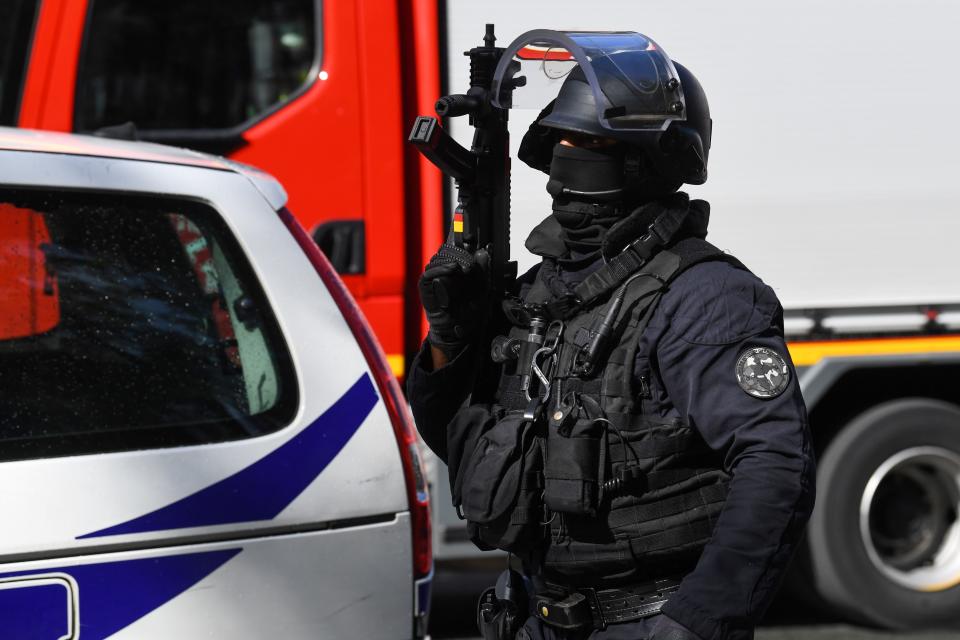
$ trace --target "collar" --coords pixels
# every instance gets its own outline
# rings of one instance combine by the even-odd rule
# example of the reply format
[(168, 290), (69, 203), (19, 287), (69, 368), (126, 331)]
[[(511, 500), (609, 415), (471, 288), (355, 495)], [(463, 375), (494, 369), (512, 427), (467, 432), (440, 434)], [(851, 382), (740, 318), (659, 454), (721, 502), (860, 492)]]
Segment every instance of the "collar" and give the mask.
[(568, 251), (563, 238), (563, 229), (558, 221), (551, 214), (535, 226), (525, 242), (525, 246), (532, 254), (547, 258), (559, 259), (566, 256)]
[[(683, 237), (706, 238), (709, 219), (710, 207), (708, 202), (701, 200), (691, 200), (685, 192), (678, 192), (637, 208), (622, 220), (613, 225), (606, 235), (603, 245), (603, 254), (607, 257), (615, 255), (625, 246), (643, 235), (652, 221), (665, 210), (671, 208), (689, 208), (681, 233)], [(535, 226), (526, 240), (525, 246), (531, 253), (545, 258), (558, 259), (568, 257), (569, 252), (564, 241), (564, 230), (558, 222), (551, 214)]]

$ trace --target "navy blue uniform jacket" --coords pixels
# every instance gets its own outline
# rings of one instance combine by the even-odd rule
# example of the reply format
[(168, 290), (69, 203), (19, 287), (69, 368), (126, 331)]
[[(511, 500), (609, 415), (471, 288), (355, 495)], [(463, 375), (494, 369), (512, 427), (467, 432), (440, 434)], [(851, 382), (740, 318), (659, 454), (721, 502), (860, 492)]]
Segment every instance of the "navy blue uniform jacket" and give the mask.
[[(752, 637), (752, 628), (770, 603), (813, 507), (815, 472), (805, 409), (794, 369), (786, 390), (774, 398), (761, 399), (744, 392), (736, 378), (737, 357), (751, 347), (768, 347), (790, 362), (783, 336), (782, 309), (774, 291), (753, 274), (721, 260), (698, 263), (679, 275), (663, 296), (646, 331), (641, 336), (633, 375), (647, 379), (652, 397), (645, 406), (664, 417), (680, 417), (699, 432), (710, 447), (722, 453), (725, 470), (732, 475), (728, 497), (713, 534), (694, 569), (662, 611), (706, 640)], [(424, 441), (446, 462), (447, 454), (446, 427), (475, 384), (476, 357), (485, 357), (485, 350), (471, 345), (446, 367), (432, 372), (429, 350), (422, 350), (409, 373), (408, 388), (413, 412)], [(579, 273), (560, 274), (573, 285), (593, 269), (588, 268)]]

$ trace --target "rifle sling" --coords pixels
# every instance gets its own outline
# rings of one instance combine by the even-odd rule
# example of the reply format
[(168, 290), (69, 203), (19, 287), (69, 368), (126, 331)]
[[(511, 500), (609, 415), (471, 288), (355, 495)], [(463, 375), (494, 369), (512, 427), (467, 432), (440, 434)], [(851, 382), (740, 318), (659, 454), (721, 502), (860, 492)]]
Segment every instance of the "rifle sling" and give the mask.
[(649, 225), (647, 233), (629, 244), (616, 256), (607, 261), (602, 267), (588, 276), (573, 289), (573, 293), (560, 297), (546, 305), (549, 315), (553, 318), (565, 319), (590, 306), (599, 299), (623, 284), (628, 278), (642, 268), (659, 250), (670, 242), (683, 225), (689, 210), (685, 208), (667, 209)]

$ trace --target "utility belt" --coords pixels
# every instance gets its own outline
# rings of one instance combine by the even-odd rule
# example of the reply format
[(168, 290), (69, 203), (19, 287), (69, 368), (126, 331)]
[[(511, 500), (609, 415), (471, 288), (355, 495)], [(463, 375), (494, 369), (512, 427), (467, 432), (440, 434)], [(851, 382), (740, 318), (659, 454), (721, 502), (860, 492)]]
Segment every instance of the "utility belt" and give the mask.
[(679, 589), (681, 579), (672, 577), (642, 584), (603, 589), (583, 588), (572, 590), (548, 583), (549, 592), (535, 596), (533, 614), (542, 621), (552, 626), (565, 629), (605, 629), (608, 625), (626, 623), (657, 615), (672, 595)]
[(532, 597), (528, 596), (525, 579), (518, 573), (509, 569), (499, 576), (496, 586), (488, 589), (481, 595), (477, 609), (477, 625), (483, 640), (513, 640), (526, 619), (528, 611), (545, 623), (557, 628), (572, 630), (605, 629), (609, 625), (626, 623), (657, 615), (673, 593), (679, 589), (680, 577), (675, 576), (648, 582), (603, 589), (583, 588), (571, 589), (548, 581), (544, 584), (545, 590)]

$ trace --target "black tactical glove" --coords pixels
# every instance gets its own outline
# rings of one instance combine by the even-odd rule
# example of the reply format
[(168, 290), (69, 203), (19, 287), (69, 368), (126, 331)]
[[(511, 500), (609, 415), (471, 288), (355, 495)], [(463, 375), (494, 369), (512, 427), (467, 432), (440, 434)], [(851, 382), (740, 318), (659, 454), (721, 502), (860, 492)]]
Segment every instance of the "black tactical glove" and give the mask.
[(486, 320), (487, 308), (488, 285), (485, 270), (467, 250), (445, 243), (429, 262), (419, 281), (419, 294), (430, 326), (428, 338), (431, 345), (441, 350), (451, 360), (472, 340), (479, 334)]

